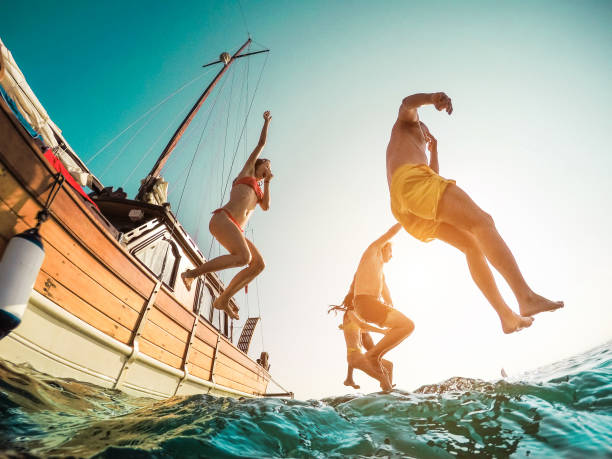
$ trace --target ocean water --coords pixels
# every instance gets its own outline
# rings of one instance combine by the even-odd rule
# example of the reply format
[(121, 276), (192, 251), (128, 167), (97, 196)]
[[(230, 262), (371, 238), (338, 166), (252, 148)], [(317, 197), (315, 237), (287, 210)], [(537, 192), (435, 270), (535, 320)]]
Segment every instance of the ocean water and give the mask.
[(55, 379), (26, 367), (0, 361), (0, 457), (50, 457), (142, 458), (325, 457), (558, 457), (581, 458), (612, 457), (612, 342), (590, 351), (520, 376), (516, 379), (492, 382), (458, 377), (436, 384), (424, 386), (411, 393), (397, 390), (387, 394), (351, 395), (304, 401), (279, 399), (238, 400), (204, 395), (172, 398), (164, 401), (130, 397), (120, 392), (66, 379)]

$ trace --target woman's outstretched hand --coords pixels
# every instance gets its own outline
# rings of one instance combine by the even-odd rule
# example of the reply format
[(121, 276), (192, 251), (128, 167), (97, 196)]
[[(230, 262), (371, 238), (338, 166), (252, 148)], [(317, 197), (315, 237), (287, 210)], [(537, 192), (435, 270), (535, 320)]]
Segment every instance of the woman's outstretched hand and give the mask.
[(270, 111), (266, 111), (263, 113), (263, 117), (265, 121), (270, 121), (272, 118)]

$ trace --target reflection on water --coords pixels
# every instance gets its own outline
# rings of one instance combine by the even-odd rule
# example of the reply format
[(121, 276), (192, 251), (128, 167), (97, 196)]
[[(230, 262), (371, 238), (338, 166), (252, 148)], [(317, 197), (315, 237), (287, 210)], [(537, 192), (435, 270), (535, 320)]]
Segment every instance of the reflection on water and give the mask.
[(530, 457), (612, 457), (612, 342), (583, 354), (523, 375), (520, 380), (491, 382), (462, 378), (452, 378), (442, 383), (423, 386), (413, 393), (396, 390), (388, 394), (353, 395), (305, 401), (269, 399), (239, 400), (202, 395), (172, 398), (164, 401), (130, 397), (120, 392), (70, 380), (50, 378), (29, 368), (0, 361), (0, 450), (17, 456), (136, 457), (360, 457), (367, 456), (400, 457)]

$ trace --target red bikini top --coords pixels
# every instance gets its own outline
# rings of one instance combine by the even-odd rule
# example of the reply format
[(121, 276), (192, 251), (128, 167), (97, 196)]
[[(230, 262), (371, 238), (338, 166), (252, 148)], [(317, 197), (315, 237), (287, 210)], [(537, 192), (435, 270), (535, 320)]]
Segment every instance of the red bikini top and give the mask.
[(242, 184), (249, 186), (253, 189), (257, 196), (260, 201), (263, 197), (263, 192), (257, 180), (254, 176), (245, 176), (237, 179), (233, 182), (233, 186), (237, 185)]

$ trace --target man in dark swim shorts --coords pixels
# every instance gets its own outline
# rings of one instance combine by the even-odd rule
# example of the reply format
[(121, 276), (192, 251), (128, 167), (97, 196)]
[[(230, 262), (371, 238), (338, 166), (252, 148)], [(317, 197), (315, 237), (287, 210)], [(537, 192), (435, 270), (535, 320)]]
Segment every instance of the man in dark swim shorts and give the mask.
[[(354, 298), (353, 302), (356, 314), (367, 322), (389, 329), (378, 343), (366, 352), (365, 357), (380, 363), (382, 356), (395, 347), (411, 334), (414, 328), (414, 323), (402, 313), (396, 310), (393, 306), (389, 290), (386, 284), (382, 266), (392, 258), (392, 249), (390, 239), (401, 230), (401, 224), (396, 224), (367, 248), (362, 256), (355, 276), (353, 288)], [(380, 301), (381, 295), (384, 302)]]

